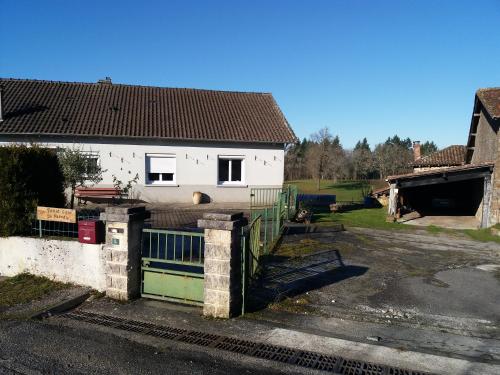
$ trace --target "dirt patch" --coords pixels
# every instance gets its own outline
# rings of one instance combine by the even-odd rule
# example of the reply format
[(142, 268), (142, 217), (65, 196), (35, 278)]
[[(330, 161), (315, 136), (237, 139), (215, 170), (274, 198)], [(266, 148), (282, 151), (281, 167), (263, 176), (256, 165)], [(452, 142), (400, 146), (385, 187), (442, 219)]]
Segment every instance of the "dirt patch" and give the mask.
[(315, 309), (308, 297), (303, 295), (296, 298), (286, 298), (282, 301), (271, 303), (268, 308), (275, 311), (282, 311), (295, 313), (302, 314), (309, 314), (314, 313)]
[(47, 278), (35, 276), (28, 274), (21, 274), (14, 277), (7, 278), (0, 282), (0, 319), (22, 319), (29, 318), (35, 314), (57, 305), (90, 290), (89, 288), (53, 281)]
[(29, 274), (23, 273), (6, 279), (0, 283), (0, 307), (9, 307), (39, 299), (49, 293), (70, 287), (72, 285), (59, 282), (56, 282), (44, 277), (33, 276)]
[(321, 242), (317, 240), (310, 238), (305, 238), (293, 243), (284, 243), (275, 251), (274, 255), (279, 256), (283, 256), (292, 258), (301, 257), (321, 251), (329, 249), (329, 245)]

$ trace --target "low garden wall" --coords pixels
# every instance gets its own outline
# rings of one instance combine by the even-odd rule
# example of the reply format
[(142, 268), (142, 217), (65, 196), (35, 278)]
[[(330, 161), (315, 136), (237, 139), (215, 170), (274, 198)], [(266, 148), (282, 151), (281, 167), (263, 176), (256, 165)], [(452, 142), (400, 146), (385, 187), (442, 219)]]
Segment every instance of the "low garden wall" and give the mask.
[(104, 291), (106, 287), (106, 260), (103, 245), (83, 244), (76, 241), (60, 240), (26, 237), (5, 237), (0, 239), (0, 276), (12, 276), (24, 272), (47, 277), (57, 281), (68, 282), (91, 287), (99, 291)]

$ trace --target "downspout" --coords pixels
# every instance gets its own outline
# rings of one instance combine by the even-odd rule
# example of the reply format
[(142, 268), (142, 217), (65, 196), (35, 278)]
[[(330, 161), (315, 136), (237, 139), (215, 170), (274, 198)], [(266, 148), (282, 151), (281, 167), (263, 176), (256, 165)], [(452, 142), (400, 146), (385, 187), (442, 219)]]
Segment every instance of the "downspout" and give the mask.
[(2, 101), (2, 96), (3, 90), (3, 86), (0, 85), (0, 122), (4, 121), (3, 120)]

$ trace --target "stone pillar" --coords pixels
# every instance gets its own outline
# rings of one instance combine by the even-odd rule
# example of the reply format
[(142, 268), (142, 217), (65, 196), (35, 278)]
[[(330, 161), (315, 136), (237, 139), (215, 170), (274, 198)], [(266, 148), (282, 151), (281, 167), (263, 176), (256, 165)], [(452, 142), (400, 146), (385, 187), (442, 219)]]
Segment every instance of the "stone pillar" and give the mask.
[(242, 301), (241, 248), (241, 228), (248, 223), (242, 213), (232, 214), (226, 214), (206, 213), (198, 222), (198, 226), (204, 229), (205, 239), (204, 262), (204, 300), (203, 315), (218, 318), (229, 318), (240, 314)]
[(141, 237), (145, 219), (149, 217), (150, 213), (146, 211), (144, 206), (128, 207), (119, 207), (107, 207), (105, 213), (101, 213), (101, 220), (106, 220), (106, 242), (104, 248), (106, 255), (106, 295), (111, 298), (121, 300), (129, 300), (139, 296), (141, 279), (140, 271), (141, 253)]

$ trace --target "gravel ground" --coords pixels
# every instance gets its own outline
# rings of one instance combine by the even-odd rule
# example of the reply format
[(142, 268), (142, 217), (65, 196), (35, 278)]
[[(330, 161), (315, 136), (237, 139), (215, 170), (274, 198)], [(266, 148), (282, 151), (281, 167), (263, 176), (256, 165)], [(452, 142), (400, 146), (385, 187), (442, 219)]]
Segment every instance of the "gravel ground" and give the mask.
[[(305, 312), (319, 316), (425, 327), (479, 337), (499, 338), (500, 308), (500, 283), (498, 270), (500, 266), (500, 245), (493, 243), (483, 243), (444, 234), (432, 235), (425, 231), (390, 231), (353, 228), (342, 232), (323, 232), (287, 235), (281, 246), (285, 248), (301, 243), (323, 252), (330, 250), (335, 262), (342, 262), (344, 266), (306, 282), (311, 286), (293, 298), (301, 303), (297, 308), (298, 313)], [(291, 311), (289, 300), (278, 304), (273, 304), (273, 309)]]

